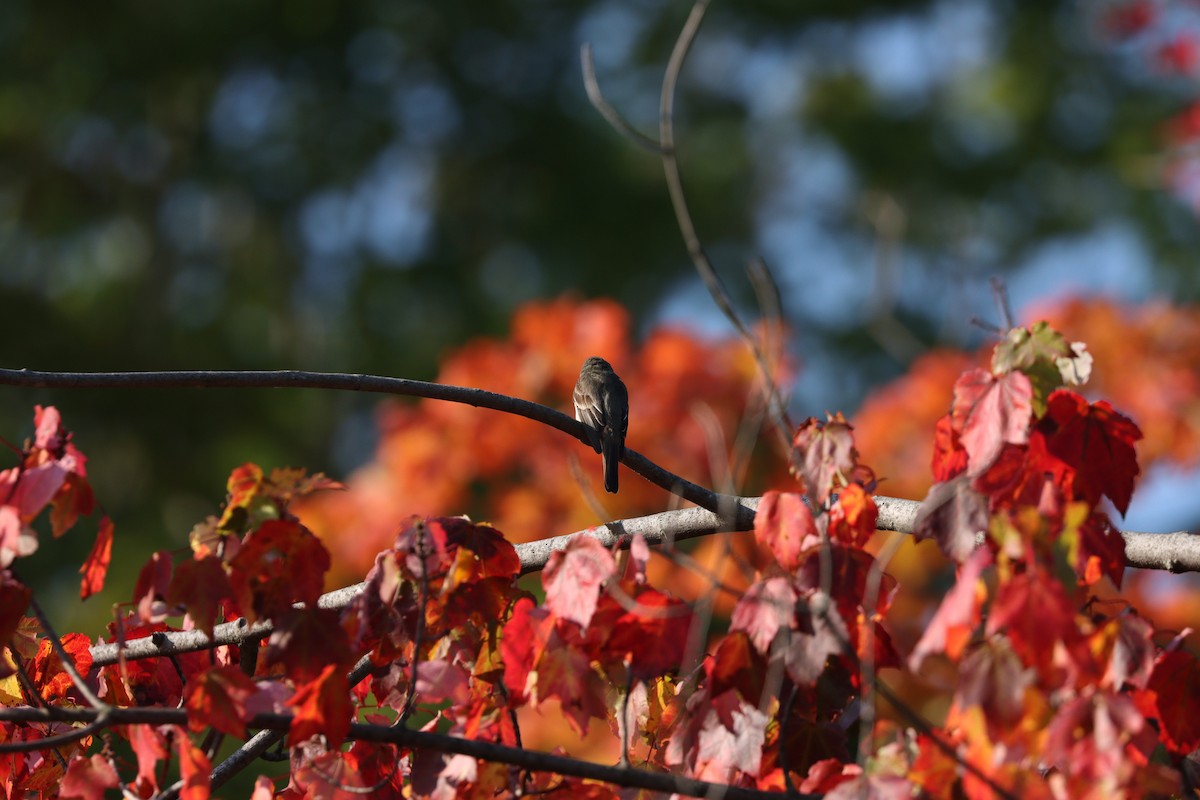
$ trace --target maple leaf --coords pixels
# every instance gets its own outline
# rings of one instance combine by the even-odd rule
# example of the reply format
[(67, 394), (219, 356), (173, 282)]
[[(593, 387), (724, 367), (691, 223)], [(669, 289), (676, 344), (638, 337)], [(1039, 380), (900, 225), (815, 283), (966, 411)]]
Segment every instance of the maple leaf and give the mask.
[(283, 664), (287, 675), (298, 683), (306, 683), (314, 680), (331, 664), (343, 670), (348, 670), (353, 660), (348, 635), (340, 623), (338, 613), (330, 609), (309, 607), (301, 609), (291, 609), (277, 619), (275, 629), (268, 640), (267, 665)]
[[(48, 639), (41, 639), (38, 652), (33, 662), (31, 676), (43, 698), (49, 701), (74, 695), (77, 691), (69, 675), (63, 667), (61, 660)], [(91, 640), (86, 635), (71, 632), (63, 635), (60, 640), (62, 648), (71, 659), (76, 670), (81, 675), (87, 675), (91, 667), (93, 659), (90, 652)]]
[(953, 424), (968, 455), (967, 475), (974, 477), (986, 471), (999, 455), (1005, 443), (1020, 445), (1027, 442), (1032, 413), (1031, 399), (1032, 389), (1029, 379), (1022, 372), (1011, 372), (998, 377), (985, 370), (976, 369), (965, 372), (955, 384), (952, 412)]
[(988, 528), (988, 510), (986, 498), (973, 489), (965, 475), (933, 486), (919, 508), (914, 524), (913, 535), (916, 540), (936, 539), (943, 552), (950, 558), (961, 563), (969, 557)]
[(1014, 575), (998, 586), (986, 626), (988, 637), (1003, 632), (1007, 634), (1015, 649), (1029, 663), (1047, 670), (1056, 645), (1061, 642), (1069, 644), (1079, 636), (1075, 610), (1071, 605), (1062, 585), (1054, 576), (1032, 566), (1028, 571)]
[(783, 569), (790, 572), (796, 569), (801, 562), (801, 553), (819, 542), (820, 538), (812, 512), (802, 495), (795, 493), (785, 493), (771, 490), (764, 493), (756, 511), (754, 533), (758, 543), (769, 550)]
[(81, 581), (81, 599), (85, 600), (94, 593), (102, 589), (111, 559), (113, 529), (113, 525), (109, 517), (105, 516), (101, 520), (95, 542), (87, 559), (81, 567), (79, 571), (83, 577)]
[(79, 798), (83, 800), (104, 800), (105, 790), (118, 787), (120, 783), (116, 771), (106, 758), (99, 754), (94, 755), (89, 758), (78, 752), (71, 760), (62, 779), (58, 796), (64, 800), (71, 798)]
[[(611, 623), (595, 650), (601, 660), (616, 661), (627, 664), (635, 677), (640, 680), (650, 679), (680, 667), (691, 629), (692, 621), (691, 609), (684, 603), (653, 589), (645, 588), (632, 598), (632, 607), (622, 609), (613, 598), (606, 596), (605, 601), (613, 610)], [(646, 647), (647, 640), (655, 643), (653, 647)], [(595, 637), (588, 635), (589, 643)]]
[(1097, 649), (1109, 652), (1103, 682), (1104, 686), (1119, 691), (1127, 684), (1138, 689), (1145, 688), (1154, 669), (1155, 648), (1152, 638), (1155, 629), (1143, 618), (1132, 613), (1125, 613), (1110, 621), (1097, 631), (1095, 635), (1099, 640)]
[(752, 698), (761, 694), (762, 681), (766, 670), (766, 661), (754, 648), (744, 631), (732, 631), (721, 639), (710, 657), (705, 659), (704, 665), (708, 691), (713, 694), (720, 694), (730, 689), (736, 689), (743, 697)]
[(212, 554), (198, 558), (186, 559), (177, 567), (166, 592), (167, 602), (173, 606), (183, 606), (199, 628), (211, 636), (222, 602), (234, 598), (233, 588), (221, 560)]
[(839, 412), (823, 422), (811, 417), (801, 423), (794, 436), (793, 445), (800, 455), (800, 472), (803, 483), (816, 505), (823, 506), (829, 495), (847, 482), (847, 478), (855, 469), (858, 454), (854, 446), (853, 428)]
[(788, 630), (793, 626), (796, 613), (797, 594), (789, 578), (777, 576), (759, 581), (751, 585), (739, 600), (732, 615), (730, 629), (734, 631), (745, 631), (757, 651), (762, 654), (767, 654), (779, 630)]
[(154, 553), (140, 571), (134, 587), (133, 602), (137, 605), (139, 618), (146, 623), (160, 621), (166, 614), (167, 610), (163, 602), (170, 586), (173, 563), (170, 551), (161, 550)]
[(908, 663), (912, 672), (918, 672), (925, 658), (930, 654), (942, 653), (955, 662), (961, 655), (981, 620), (981, 606), (986, 596), (986, 590), (979, 581), (982, 572), (992, 561), (991, 552), (985, 548), (979, 548), (959, 567), (957, 579), (954, 585), (946, 595), (911, 653)]
[(1089, 405), (1082, 396), (1067, 390), (1058, 390), (1050, 396), (1046, 415), (1040, 425), (1046, 436), (1046, 444), (1049, 452), (1076, 470), (1075, 488), (1094, 505), (1102, 495), (1107, 496), (1122, 514), (1126, 512), (1131, 498), (1135, 478), (1140, 473), (1133, 444), (1142, 438), (1142, 433), (1131, 420), (1115, 411), (1109, 403), (1102, 401)]
[(981, 709), (987, 721), (999, 727), (1013, 726), (1024, 714), (1025, 689), (1034, 683), (1035, 675), (1025, 666), (1004, 636), (988, 639), (964, 658), (958, 668), (958, 685), (954, 697), (952, 713), (947, 725), (958, 724), (961, 713), (973, 709)]
[(819, 589), (808, 595), (802, 609), (798, 614), (798, 629), (792, 632), (790, 642), (784, 654), (785, 664), (790, 677), (801, 686), (813, 686), (824, 671), (828, 658), (844, 651), (844, 645), (852, 641), (835, 603)]
[(1047, 728), (1044, 758), (1067, 774), (1087, 782), (1128, 780), (1133, 766), (1127, 755), (1128, 748), (1139, 745), (1153, 747), (1154, 735), (1131, 698), (1125, 695), (1106, 692), (1095, 692), (1072, 698), (1060, 707)]
[(585, 631), (595, 612), (602, 584), (616, 572), (616, 563), (611, 553), (595, 539), (589, 536), (580, 536), (572, 539), (564, 549), (551, 554), (542, 575), (542, 582), (546, 592), (545, 606), (556, 616), (576, 622)]
[(127, 727), (130, 745), (136, 756), (138, 767), (136, 786), (141, 792), (141, 796), (150, 796), (158, 793), (157, 768), (167, 756), (167, 745), (165, 737), (154, 726), (147, 724), (138, 724)]
[(695, 712), (682, 730), (671, 737), (665, 756), (667, 765), (685, 765), (690, 776), (702, 780), (730, 782), (735, 774), (740, 773), (753, 777), (758, 775), (761, 768), (768, 716), (734, 691), (725, 691), (711, 700), (702, 693), (694, 694), (688, 707)]
[(1155, 666), (1145, 690), (1136, 693), (1138, 704), (1159, 722), (1162, 742), (1166, 748), (1177, 755), (1184, 756), (1200, 747), (1200, 661), (1184, 650), (1173, 650), (1162, 655)]
[(175, 738), (178, 744), (177, 749), (180, 767), (180, 774), (183, 785), (180, 791), (180, 800), (208, 800), (210, 792), (211, 763), (202, 750), (194, 745), (183, 728), (176, 728)]
[(935, 427), (934, 446), (931, 469), (935, 481), (946, 482), (965, 471), (968, 461), (968, 454), (961, 444), (961, 440), (951, 415), (948, 414), (938, 419)]
[(875, 532), (878, 515), (878, 509), (872, 496), (859, 483), (851, 483), (841, 490), (829, 513), (829, 535), (833, 540), (860, 547), (866, 543)]
[(606, 685), (592, 665), (588, 654), (569, 643), (559, 632), (564, 622), (558, 619), (553, 632), (535, 665), (534, 682), (538, 702), (553, 697), (558, 698), (568, 722), (579, 736), (586, 735), (589, 721), (594, 718), (603, 719), (607, 716)]
[(1059, 360), (1070, 360), (1074, 354), (1071, 346), (1064, 337), (1044, 321), (1040, 321), (1027, 328), (1018, 327), (1011, 329), (993, 351), (992, 372), (998, 375), (1019, 370), (1029, 378), (1033, 392), (1031, 398), (1034, 415), (1040, 418), (1045, 412), (1046, 400), (1050, 393), (1063, 385), (1063, 376), (1059, 366)]
[(510, 617), (503, 628), (501, 648), (504, 665), (504, 683), (512, 704), (523, 702), (528, 696), (530, 674), (539, 657), (545, 642), (544, 623), (549, 615), (545, 609), (537, 608), (529, 598), (520, 598), (515, 603)]
[(258, 691), (255, 682), (245, 675), (238, 666), (228, 665), (207, 670), (188, 682), (184, 702), (188, 715), (188, 725), (191, 730), (198, 732), (210, 726), (229, 735), (241, 738), (245, 738), (246, 722), (252, 717), (247, 708), (247, 701)]
[(314, 680), (300, 685), (292, 698), (287, 701), (287, 705), (295, 709), (288, 736), (289, 745), (296, 746), (315, 736), (323, 735), (328, 747), (335, 749), (341, 746), (349, 730), (353, 714), (348, 681), (344, 672), (335, 664), (331, 664)]
[(849, 781), (853, 781), (861, 772), (861, 768), (856, 764), (845, 764), (835, 758), (827, 758), (813, 763), (804, 779), (797, 788), (801, 793), (810, 794), (825, 795), (840, 785)]
[(293, 603), (315, 604), (323, 588), (324, 576), (330, 565), (329, 553), (319, 539), (297, 522), (290, 520), (268, 520), (246, 537), (242, 547), (230, 562), (230, 579), (240, 611), (252, 620), (281, 616), (291, 609)]

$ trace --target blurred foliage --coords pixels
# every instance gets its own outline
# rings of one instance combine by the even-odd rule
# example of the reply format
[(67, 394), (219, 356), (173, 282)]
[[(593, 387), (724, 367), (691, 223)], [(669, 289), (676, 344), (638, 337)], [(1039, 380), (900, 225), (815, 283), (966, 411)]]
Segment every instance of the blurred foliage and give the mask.
[[(43, 369), (296, 368), (432, 377), (443, 354), (478, 335), (501, 333), (519, 302), (569, 293), (616, 298), (643, 328), (658, 314), (701, 320), (712, 314), (686, 259), (656, 160), (612, 132), (586, 101), (578, 64), (579, 44), (592, 41), (601, 83), (613, 103), (646, 132), (657, 124), (658, 82), (687, 5), (621, 0), (564, 6), (547, 2), (341, 3), (334, 0), (82, 4), (52, 0), (6, 0), (0, 15), (0, 292), (5, 308), (0, 365)], [(1157, 125), (1179, 99), (1134, 75), (1092, 36), (1092, 21), (1074, 4), (972, 0), (789, 3), (764, 1), (714, 5), (680, 84), (678, 132), (684, 176), (699, 230), (739, 299), (753, 302), (741, 265), (758, 251), (771, 261), (806, 360), (838, 363), (832, 396), (847, 404), (931, 345), (965, 334), (968, 314), (946, 294), (1018, 263), (1052, 238), (1119, 220), (1135, 225), (1158, 267), (1162, 290), (1194, 296), (1197, 235), (1189, 213), (1156, 187)], [(111, 586), (125, 590), (150, 548), (184, 546), (189, 526), (217, 508), (229, 470), (246, 460), (343, 474), (372, 451), (374, 398), (301, 391), (5, 391), (0, 392), (0, 430), (14, 438), (29, 430), (32, 403), (55, 403), (93, 461), (97, 495), (119, 528)], [(42, 558), (27, 578), (75, 586), (74, 568)], [(891, 241), (906, 270), (884, 281), (877, 243)], [(62, 564), (80, 564), (90, 542), (83, 536), (64, 540)], [(901, 323), (912, 346), (897, 350), (878, 317)]]

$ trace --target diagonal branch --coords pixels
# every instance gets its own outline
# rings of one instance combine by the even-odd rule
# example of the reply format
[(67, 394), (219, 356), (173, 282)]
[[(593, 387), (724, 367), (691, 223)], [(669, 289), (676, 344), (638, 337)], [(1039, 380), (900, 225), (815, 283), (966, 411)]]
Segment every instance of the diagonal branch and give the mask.
[[(272, 371), (170, 371), (79, 373), (0, 369), (0, 384), (48, 388), (317, 388), (411, 396), (460, 403), (522, 416), (555, 428), (587, 444), (586, 426), (556, 409), (529, 401), (480, 389), (407, 379), (347, 373), (322, 373), (290, 370)], [(717, 513), (733, 499), (714, 492), (671, 473), (626, 446), (622, 460), (626, 466), (669, 492)]]

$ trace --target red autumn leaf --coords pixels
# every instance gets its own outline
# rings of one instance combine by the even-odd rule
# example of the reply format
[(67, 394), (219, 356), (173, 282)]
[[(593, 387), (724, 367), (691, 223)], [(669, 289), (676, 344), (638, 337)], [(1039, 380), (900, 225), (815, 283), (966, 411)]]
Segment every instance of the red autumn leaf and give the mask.
[(611, 553), (595, 539), (589, 536), (580, 536), (573, 539), (563, 550), (552, 553), (542, 574), (542, 582), (546, 592), (545, 607), (557, 616), (574, 621), (585, 630), (595, 612), (602, 584), (616, 572), (616, 563)]
[(297, 522), (290, 520), (269, 520), (245, 537), (242, 547), (230, 562), (230, 579), (239, 608), (246, 616), (254, 620), (280, 616), (290, 610), (293, 603), (315, 604), (322, 591), (324, 576), (330, 565), (329, 553), (317, 537)]
[(735, 783), (734, 776), (739, 773), (753, 777), (758, 775), (761, 768), (768, 715), (760, 711), (755, 703), (741, 697), (736, 691), (726, 691), (708, 702), (697, 706), (696, 713), (689, 718), (685, 729), (672, 735), (665, 754), (666, 763), (672, 766), (683, 765), (689, 776), (702, 780)]
[(934, 538), (948, 557), (960, 563), (964, 562), (976, 548), (978, 539), (988, 529), (989, 519), (986, 498), (973, 489), (965, 476), (934, 485), (919, 508), (914, 524), (914, 538), (918, 541)]
[(762, 654), (767, 654), (779, 630), (789, 630), (794, 624), (797, 596), (790, 579), (783, 577), (773, 577), (755, 583), (749, 587), (740, 599), (733, 612), (730, 629), (734, 631), (745, 631), (757, 651)]
[(296, 710), (288, 734), (289, 745), (296, 746), (317, 735), (323, 735), (328, 748), (336, 749), (344, 742), (349, 729), (353, 714), (348, 682), (345, 672), (336, 665), (328, 665), (315, 680), (300, 685), (295, 694), (286, 704)]
[(992, 560), (990, 550), (979, 547), (960, 567), (955, 585), (948, 592), (911, 653), (908, 663), (911, 670), (918, 672), (926, 656), (944, 653), (948, 658), (957, 661), (981, 621), (981, 604), (984, 599), (979, 582), (982, 571)]
[(1097, 692), (1068, 699), (1047, 726), (1044, 756), (1047, 763), (1058, 767), (1063, 773), (1090, 783), (1108, 780), (1127, 762), (1127, 749), (1146, 734), (1153, 738), (1144, 718), (1129, 696), (1106, 692)]
[(1134, 443), (1142, 438), (1142, 433), (1131, 420), (1113, 410), (1109, 403), (1102, 401), (1089, 405), (1081, 395), (1065, 390), (1058, 390), (1049, 397), (1047, 414), (1040, 425), (1046, 436), (1047, 449), (1053, 455), (1076, 470), (1075, 490), (1078, 496), (1095, 504), (1102, 495), (1107, 496), (1122, 514), (1126, 512), (1132, 493), (1135, 478), (1139, 473)]
[(245, 675), (238, 666), (228, 665), (207, 670), (188, 682), (184, 704), (188, 714), (188, 725), (191, 730), (199, 732), (209, 726), (229, 735), (240, 738), (245, 738), (246, 723), (252, 716), (247, 707), (247, 703), (257, 690), (255, 682)]
[(711, 657), (707, 658), (704, 663), (709, 692), (718, 694), (734, 688), (744, 697), (755, 697), (756, 693), (760, 694), (765, 673), (766, 661), (754, 648), (745, 632), (733, 631), (721, 638)]
[(1026, 443), (1032, 416), (1032, 388), (1028, 377), (1018, 370), (998, 377), (984, 369), (975, 369), (964, 373), (955, 384), (952, 420), (968, 457), (967, 475), (973, 477), (986, 471), (996, 459), (1005, 443), (1020, 445)]
[(287, 675), (299, 684), (315, 680), (330, 663), (347, 672), (353, 660), (348, 635), (340, 623), (338, 613), (330, 609), (306, 608), (289, 610), (277, 623), (268, 643), (267, 664), (282, 664)]
[(104, 582), (111, 559), (113, 525), (109, 517), (105, 516), (101, 520), (98, 533), (90, 555), (81, 567), (80, 572), (83, 576), (81, 583), (81, 599), (85, 599), (103, 588)]
[(794, 436), (793, 445), (800, 455), (800, 471), (807, 492), (818, 506), (823, 506), (830, 494), (844, 484), (844, 479), (853, 474), (857, 461), (857, 452), (854, 447), (853, 428), (839, 412), (823, 422), (811, 417), (801, 423)]
[(783, 569), (790, 572), (796, 569), (801, 562), (801, 553), (819, 541), (819, 535), (812, 512), (802, 495), (795, 493), (783, 493), (772, 490), (764, 493), (757, 509), (755, 517), (755, 538), (761, 546), (768, 548)]
[(1173, 650), (1161, 656), (1152, 673), (1145, 692), (1139, 694), (1139, 704), (1157, 719), (1161, 728), (1161, 739), (1167, 749), (1179, 756), (1185, 756), (1200, 747), (1200, 661), (1184, 650)]
[(974, 649), (963, 659), (958, 668), (959, 678), (952, 713), (952, 720), (957, 721), (958, 715), (967, 710), (979, 709), (987, 719), (1001, 729), (1015, 724), (1022, 716), (1025, 690), (1036, 678), (1013, 650), (1010, 641), (1001, 637), (987, 639), (981, 646)]
[(1118, 589), (1122, 582), (1126, 565), (1125, 552), (1125, 541), (1120, 531), (1113, 527), (1104, 513), (1093, 511), (1078, 529), (1078, 558), (1075, 567), (1083, 583), (1091, 586), (1107, 575)]
[(515, 549), (498, 530), (488, 525), (476, 525), (462, 518), (448, 518), (437, 520), (430, 520), (431, 524), (436, 522), (446, 528), (447, 541), (458, 548), (449, 579), (451, 587), (469, 580), (479, 580), (491, 577), (515, 578), (520, 574), (521, 566), (520, 558)]
[(170, 551), (156, 551), (143, 567), (135, 583), (132, 601), (137, 604), (139, 617), (143, 622), (150, 623), (162, 618), (167, 613), (163, 604), (170, 585), (173, 564)]
[(94, 755), (89, 758), (77, 752), (72, 758), (62, 779), (58, 796), (64, 800), (71, 798), (79, 798), (83, 800), (104, 800), (105, 790), (119, 787), (119, 781), (116, 771), (106, 758), (99, 754)]
[(811, 593), (798, 614), (798, 629), (792, 632), (790, 642), (784, 657), (789, 676), (802, 687), (813, 686), (824, 671), (828, 658), (844, 651), (843, 643), (852, 644), (850, 635), (835, 603), (828, 597), (818, 590)]
[(244, 507), (254, 496), (263, 482), (264, 476), (262, 469), (255, 463), (246, 463), (234, 469), (227, 480), (227, 489), (228, 495), (227, 508), (236, 507)]
[(20, 582), (7, 570), (3, 570), (0, 574), (0, 642), (8, 643), (16, 631), (32, 596), (32, 590)]
[(829, 523), (829, 536), (836, 541), (840, 541), (853, 546), (863, 546), (875, 532), (878, 515), (878, 509), (872, 497), (861, 484), (851, 483), (843, 488), (838, 494), (837, 502), (830, 508)]
[[(690, 606), (653, 589), (646, 588), (632, 598), (633, 608), (621, 609), (611, 597), (605, 599), (618, 613), (601, 646), (610, 659), (627, 662), (635, 677), (640, 680), (648, 680), (679, 668), (683, 661), (692, 621)], [(646, 646), (648, 641), (655, 643), (650, 647)]]
[(966, 469), (968, 460), (967, 452), (962, 446), (959, 434), (955, 429), (951, 415), (947, 414), (939, 419), (935, 427), (934, 448), (931, 469), (935, 481), (944, 482), (959, 475)]
[(989, 637), (1002, 632), (1007, 634), (1015, 649), (1028, 664), (1044, 668), (1048, 665), (1056, 645), (1077, 638), (1079, 634), (1075, 618), (1075, 610), (1071, 605), (1062, 584), (1052, 575), (1031, 567), (1029, 571), (1015, 575), (999, 586), (987, 621), (986, 632)]
[[(65, 670), (49, 639), (40, 639), (38, 651), (33, 663), (32, 674), (33, 681), (44, 699), (50, 701), (76, 695), (78, 690), (74, 686), (71, 677)], [(85, 676), (90, 671), (93, 660), (90, 650), (91, 640), (85, 635), (78, 633), (67, 633), (61, 637), (61, 646), (71, 660), (78, 674)]]
[(183, 728), (177, 728), (175, 738), (178, 744), (178, 755), (180, 767), (180, 774), (183, 785), (180, 791), (180, 800), (208, 800), (210, 793), (211, 764), (205, 753), (192, 743)]
[(141, 796), (149, 796), (158, 793), (159, 789), (157, 774), (158, 767), (167, 756), (167, 744), (165, 738), (156, 727), (148, 724), (130, 725), (127, 730), (130, 745), (136, 756), (138, 767), (136, 788), (142, 791)]
[(589, 721), (594, 718), (603, 719), (607, 716), (606, 685), (599, 674), (593, 669), (589, 656), (579, 648), (563, 640), (557, 633), (564, 621), (558, 620), (553, 634), (535, 665), (537, 698), (539, 702), (554, 697), (558, 699), (569, 724), (581, 736), (586, 734)]
[(545, 609), (536, 607), (529, 598), (520, 598), (514, 605), (512, 613), (503, 630), (501, 642), (501, 650), (504, 663), (504, 683), (509, 695), (511, 703), (518, 704), (524, 701), (528, 695), (529, 676), (546, 645), (547, 633), (553, 626), (553, 620)]
[(167, 602), (173, 606), (183, 606), (199, 629), (211, 635), (223, 601), (233, 600), (233, 589), (221, 560), (214, 555), (206, 555), (201, 558), (186, 559), (178, 565), (166, 593)]
[(73, 527), (80, 516), (90, 515), (95, 507), (94, 494), (88, 481), (81, 473), (69, 472), (64, 476), (62, 484), (54, 498), (50, 516), (52, 535), (56, 538), (61, 536)]
[(1137, 689), (1145, 688), (1154, 669), (1155, 647), (1152, 638), (1155, 629), (1143, 618), (1132, 613), (1124, 613), (1111, 620), (1095, 633), (1093, 638), (1100, 640), (1090, 648), (1102, 655), (1106, 650), (1108, 654), (1102, 685), (1118, 692), (1127, 684)]

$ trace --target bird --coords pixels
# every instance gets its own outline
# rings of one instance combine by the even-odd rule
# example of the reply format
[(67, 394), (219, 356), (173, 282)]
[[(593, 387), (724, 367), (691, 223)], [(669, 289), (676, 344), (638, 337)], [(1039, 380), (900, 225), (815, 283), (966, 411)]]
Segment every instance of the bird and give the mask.
[(618, 464), (624, 453), (624, 445), (628, 427), (629, 405), (627, 388), (604, 358), (592, 356), (584, 362), (573, 395), (575, 418), (586, 426), (590, 445), (602, 455), (605, 490), (610, 493), (618, 493)]

